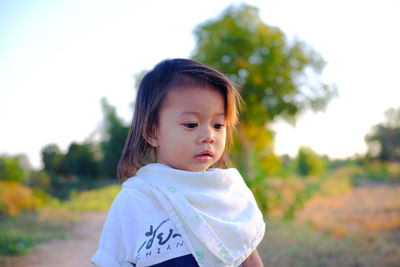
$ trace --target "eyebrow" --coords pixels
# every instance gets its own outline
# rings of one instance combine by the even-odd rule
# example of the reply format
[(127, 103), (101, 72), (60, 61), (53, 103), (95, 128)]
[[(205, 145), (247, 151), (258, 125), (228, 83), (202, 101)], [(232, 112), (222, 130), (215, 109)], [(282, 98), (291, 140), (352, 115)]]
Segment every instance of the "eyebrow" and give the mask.
[[(185, 111), (186, 112), (182, 112), (180, 115), (180, 116), (185, 115), (199, 115), (200, 113), (201, 112), (189, 111)], [(225, 116), (225, 113), (218, 113), (216, 114), (214, 115), (216, 116)]]

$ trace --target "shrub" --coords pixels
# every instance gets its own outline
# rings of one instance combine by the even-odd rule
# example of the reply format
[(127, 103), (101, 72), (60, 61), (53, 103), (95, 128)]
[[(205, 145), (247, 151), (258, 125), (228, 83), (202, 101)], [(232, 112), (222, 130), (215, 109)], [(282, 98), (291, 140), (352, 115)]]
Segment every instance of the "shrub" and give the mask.
[(8, 216), (14, 216), (18, 215), (21, 211), (28, 210), (34, 210), (43, 205), (46, 201), (46, 194), (40, 191), (35, 191), (28, 187), (21, 184), (17, 182), (11, 181), (0, 181), (0, 212)]
[(7, 180), (21, 182), (25, 180), (27, 176), (27, 172), (23, 169), (19, 162), (18, 158), (15, 158), (7, 156), (0, 156), (0, 180)]
[(265, 179), (252, 184), (250, 187), (255, 197), (260, 208), (265, 215), (273, 219), (292, 219), (296, 210), (302, 207), (305, 201), (311, 198), (315, 193), (319, 191), (319, 181), (315, 179), (306, 179), (294, 178), (282, 179), (278, 178), (274, 179)]
[(50, 177), (45, 171), (41, 170), (39, 171), (32, 171), (30, 172), (28, 177), (27, 184), (31, 187), (35, 188), (39, 188), (47, 192), (50, 192), (51, 190), (51, 179)]
[(311, 148), (303, 147), (302, 146), (299, 150), (297, 158), (297, 166), (298, 174), (303, 176), (312, 175), (317, 175), (321, 174), (324, 170), (325, 166), (325, 164), (324, 160), (319, 157)]

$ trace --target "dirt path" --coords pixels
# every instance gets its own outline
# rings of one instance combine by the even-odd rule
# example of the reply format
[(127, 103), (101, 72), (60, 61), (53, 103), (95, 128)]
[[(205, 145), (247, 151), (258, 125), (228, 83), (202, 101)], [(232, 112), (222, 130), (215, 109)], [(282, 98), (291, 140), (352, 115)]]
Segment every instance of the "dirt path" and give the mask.
[(6, 266), (19, 267), (25, 266), (36, 267), (52, 267), (56, 266), (61, 267), (94, 267), (95, 265), (91, 264), (90, 260), (97, 248), (98, 242), (106, 215), (104, 212), (87, 212), (82, 215), (81, 223), (77, 224), (67, 236), (67, 240), (55, 240), (45, 243), (36, 245), (34, 252), (28, 255), (8, 258), (7, 261)]

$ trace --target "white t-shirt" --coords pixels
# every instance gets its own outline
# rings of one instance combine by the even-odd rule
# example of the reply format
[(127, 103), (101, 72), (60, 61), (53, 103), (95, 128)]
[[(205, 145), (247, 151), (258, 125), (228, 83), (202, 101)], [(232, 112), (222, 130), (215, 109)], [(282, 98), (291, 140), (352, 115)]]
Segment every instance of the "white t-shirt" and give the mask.
[(91, 261), (97, 265), (110, 267), (121, 266), (149, 266), (186, 255), (191, 254), (180, 235), (158, 202), (152, 199), (139, 190), (134, 188), (124, 187), (115, 199), (108, 213), (103, 229), (98, 249)]

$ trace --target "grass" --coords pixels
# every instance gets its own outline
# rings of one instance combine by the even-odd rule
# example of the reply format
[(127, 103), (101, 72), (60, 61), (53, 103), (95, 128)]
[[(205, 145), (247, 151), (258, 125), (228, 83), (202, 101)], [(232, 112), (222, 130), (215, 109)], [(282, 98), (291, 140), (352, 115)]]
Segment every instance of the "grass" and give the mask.
[(318, 195), (307, 202), (304, 208), (296, 213), (296, 220), (300, 222), (310, 222), (317, 229), (330, 231), (334, 235), (339, 236), (345, 236), (355, 231), (362, 230), (373, 233), (390, 232), (400, 228), (400, 185), (377, 185), (375, 186), (364, 186), (355, 188), (348, 192), (337, 195)]
[(76, 195), (72, 195), (69, 201), (62, 203), (62, 206), (70, 210), (79, 211), (103, 211), (108, 210), (112, 203), (112, 202), (117, 195), (121, 189), (121, 185), (116, 184), (114, 185), (110, 185), (97, 189), (93, 190), (83, 191)]
[(334, 238), (329, 233), (315, 230), (311, 225), (303, 224), (299, 224), (292, 221), (278, 220), (280, 221), (269, 221), (264, 239), (258, 248), (259, 253), (263, 261), (265, 266), (305, 266), (309, 267), (316, 266), (399, 266), (400, 262), (400, 233), (399, 229), (391, 232), (381, 233), (379, 235), (362, 232), (356, 233), (343, 238)]
[(65, 233), (72, 225), (72, 221), (46, 220), (41, 220), (39, 213), (30, 212), (28, 213), (23, 213), (16, 217), (4, 218), (0, 219), (0, 254), (12, 255), (15, 254), (27, 253), (33, 249), (35, 243), (45, 242), (54, 239), (63, 239), (67, 237)]
[(113, 200), (118, 193), (121, 187), (120, 185), (111, 185), (96, 190), (84, 191), (71, 197), (70, 201), (60, 202), (55, 200), (43, 207), (39, 211), (33, 212), (26, 212), (14, 217), (4, 217), (0, 218), (0, 254), (7, 255), (22, 254), (27, 253), (33, 249), (35, 244), (48, 241), (54, 239), (62, 239), (66, 238), (66, 233), (79, 218), (80, 212), (93, 210), (97, 211), (102, 210), (107, 210), (110, 206)]
[[(256, 193), (264, 193), (268, 198), (264, 199), (270, 211), (269, 215), (274, 220), (267, 220), (267, 230), (266, 235), (258, 250), (266, 266), (400, 266), (400, 186), (393, 184), (383, 186), (353, 187), (349, 180), (350, 170), (345, 169), (335, 172), (332, 177), (321, 180), (293, 179), (281, 180), (267, 180), (257, 188)], [(28, 253), (37, 242), (43, 242), (57, 238), (66, 238), (66, 232), (76, 218), (77, 213), (88, 210), (107, 210), (122, 186), (112, 185), (100, 189), (87, 191), (71, 195), (71, 200), (64, 202), (55, 202), (51, 205), (41, 209), (39, 213), (24, 213), (16, 218), (0, 219), (0, 254)], [(283, 220), (283, 218), (294, 218), (294, 220)]]
[(267, 234), (258, 249), (265, 266), (385, 266), (400, 266), (400, 197), (400, 186), (396, 184), (382, 184), (371, 186), (365, 186), (353, 188), (345, 173), (335, 173), (335, 176), (320, 182), (320, 191), (309, 200), (305, 201), (304, 207), (294, 211), (294, 220), (281, 220), (277, 219), (268, 221)]

